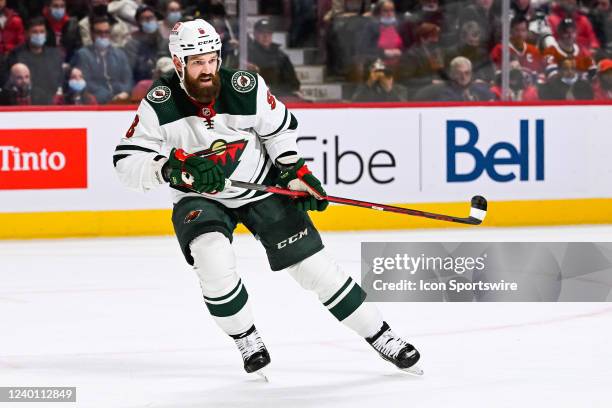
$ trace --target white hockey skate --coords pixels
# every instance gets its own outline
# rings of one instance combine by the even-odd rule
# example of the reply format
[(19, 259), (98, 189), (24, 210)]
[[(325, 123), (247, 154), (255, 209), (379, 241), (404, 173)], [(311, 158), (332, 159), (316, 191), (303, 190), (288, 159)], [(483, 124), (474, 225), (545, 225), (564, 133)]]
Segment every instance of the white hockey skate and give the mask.
[(258, 375), (267, 382), (269, 382), (268, 377), (263, 370), (271, 361), (270, 356), (254, 324), (247, 332), (232, 337), (242, 355), (244, 363), (244, 368), (247, 373), (254, 373)]
[(416, 365), (420, 358), (419, 352), (410, 344), (405, 341), (394, 333), (386, 322), (383, 322), (383, 326), (375, 336), (365, 339), (379, 354), (384, 359), (392, 363), (401, 370), (410, 374), (420, 376), (424, 374), (423, 370)]

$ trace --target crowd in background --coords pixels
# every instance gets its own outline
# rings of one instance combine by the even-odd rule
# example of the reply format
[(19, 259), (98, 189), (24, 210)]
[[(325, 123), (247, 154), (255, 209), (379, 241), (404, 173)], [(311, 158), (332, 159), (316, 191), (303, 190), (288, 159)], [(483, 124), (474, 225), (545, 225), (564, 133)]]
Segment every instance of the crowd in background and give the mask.
[[(282, 25), (265, 18), (258, 21), (249, 40), (248, 69), (259, 72), (277, 96), (291, 100), (302, 98), (300, 84), (289, 56), (273, 39), (273, 31), (288, 31), (288, 46), (317, 48), (317, 63), (326, 65), (326, 80), (350, 85), (353, 101), (488, 101), (502, 98), (501, 77), (501, 4), (496, 0), (259, 0), (259, 14), (279, 15)], [(49, 105), (132, 103), (142, 100), (155, 78), (174, 70), (167, 47), (170, 30), (177, 22), (202, 17), (215, 26), (223, 41), (223, 65), (237, 69), (239, 58), (238, 26), (235, 13), (229, 13), (223, 0), (0, 0), (0, 105)], [(511, 0), (510, 27), (510, 88), (506, 99), (522, 101), (547, 100), (612, 100), (612, 10), (609, 0)]]
[[(353, 96), (353, 101), (488, 101), (501, 99), (502, 20), (501, 3), (493, 0), (395, 0), (382, 0), (368, 5), (362, 0), (331, 1), (331, 10), (323, 18), (327, 25), (327, 62), (329, 71), (349, 80), (365, 79)], [(612, 12), (609, 0), (588, 0), (581, 3), (576, 0), (511, 0), (510, 21), (510, 78), (507, 99), (521, 101), (548, 100), (597, 100), (612, 99)]]

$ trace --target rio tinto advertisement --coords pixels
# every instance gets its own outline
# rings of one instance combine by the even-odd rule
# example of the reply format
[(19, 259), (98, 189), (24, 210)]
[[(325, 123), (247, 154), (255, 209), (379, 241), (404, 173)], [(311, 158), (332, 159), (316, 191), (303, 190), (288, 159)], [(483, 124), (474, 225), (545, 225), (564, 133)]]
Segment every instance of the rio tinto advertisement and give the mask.
[(0, 129), (0, 190), (59, 189), (82, 189), (87, 188), (87, 129)]

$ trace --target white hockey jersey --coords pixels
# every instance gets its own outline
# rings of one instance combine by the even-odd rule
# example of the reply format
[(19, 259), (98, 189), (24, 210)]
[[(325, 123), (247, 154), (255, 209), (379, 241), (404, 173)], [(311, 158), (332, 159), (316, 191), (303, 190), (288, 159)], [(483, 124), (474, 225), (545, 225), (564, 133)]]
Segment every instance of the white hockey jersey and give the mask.
[[(277, 157), (286, 152), (297, 152), (297, 120), (282, 103), (271, 94), (260, 75), (244, 71), (235, 71), (222, 68), (219, 72), (221, 83), (220, 94), (212, 105), (202, 105), (189, 98), (180, 85), (178, 77), (174, 72), (154, 82), (146, 97), (140, 104), (134, 122), (116, 148), (113, 160), (116, 171), (123, 184), (133, 189), (145, 191), (166, 183), (161, 177), (161, 168), (171, 148), (181, 148), (187, 152), (204, 156), (216, 162), (224, 170), (226, 178), (262, 184), (274, 184), (278, 172), (274, 164)], [(268, 193), (231, 187), (215, 194), (201, 194), (210, 199), (215, 200), (230, 208), (235, 208), (250, 202), (264, 198)], [(174, 190), (174, 203), (186, 196), (201, 196), (197, 193)]]

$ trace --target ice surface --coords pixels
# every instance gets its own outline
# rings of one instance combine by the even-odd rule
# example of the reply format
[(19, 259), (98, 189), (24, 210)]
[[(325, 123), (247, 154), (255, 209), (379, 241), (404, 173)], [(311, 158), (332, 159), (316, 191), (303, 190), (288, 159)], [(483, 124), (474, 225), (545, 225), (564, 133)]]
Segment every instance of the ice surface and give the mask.
[[(424, 377), (406, 375), (375, 355), (366, 343), (340, 324), (317, 301), (314, 295), (304, 292), (286, 273), (269, 271), (263, 250), (250, 235), (237, 235), (234, 245), (240, 270), (256, 314), (256, 324), (271, 353), (270, 384), (243, 372), (240, 355), (232, 341), (215, 326), (204, 307), (195, 273), (184, 263), (174, 237), (148, 238), (0, 242), (0, 386), (77, 386), (77, 403), (53, 403), (52, 407), (251, 407), (255, 408), (274, 407), (470, 407), (612, 407), (612, 346), (612, 305), (603, 303), (382, 303), (378, 305), (395, 331), (402, 334), (421, 350)], [(358, 279), (360, 241), (525, 241), (611, 241), (612, 227), (582, 227), (576, 228), (433, 230), (400, 232), (330, 233), (324, 236), (327, 247), (349, 273)], [(18, 403), (16, 407), (41, 406), (37, 403)]]

